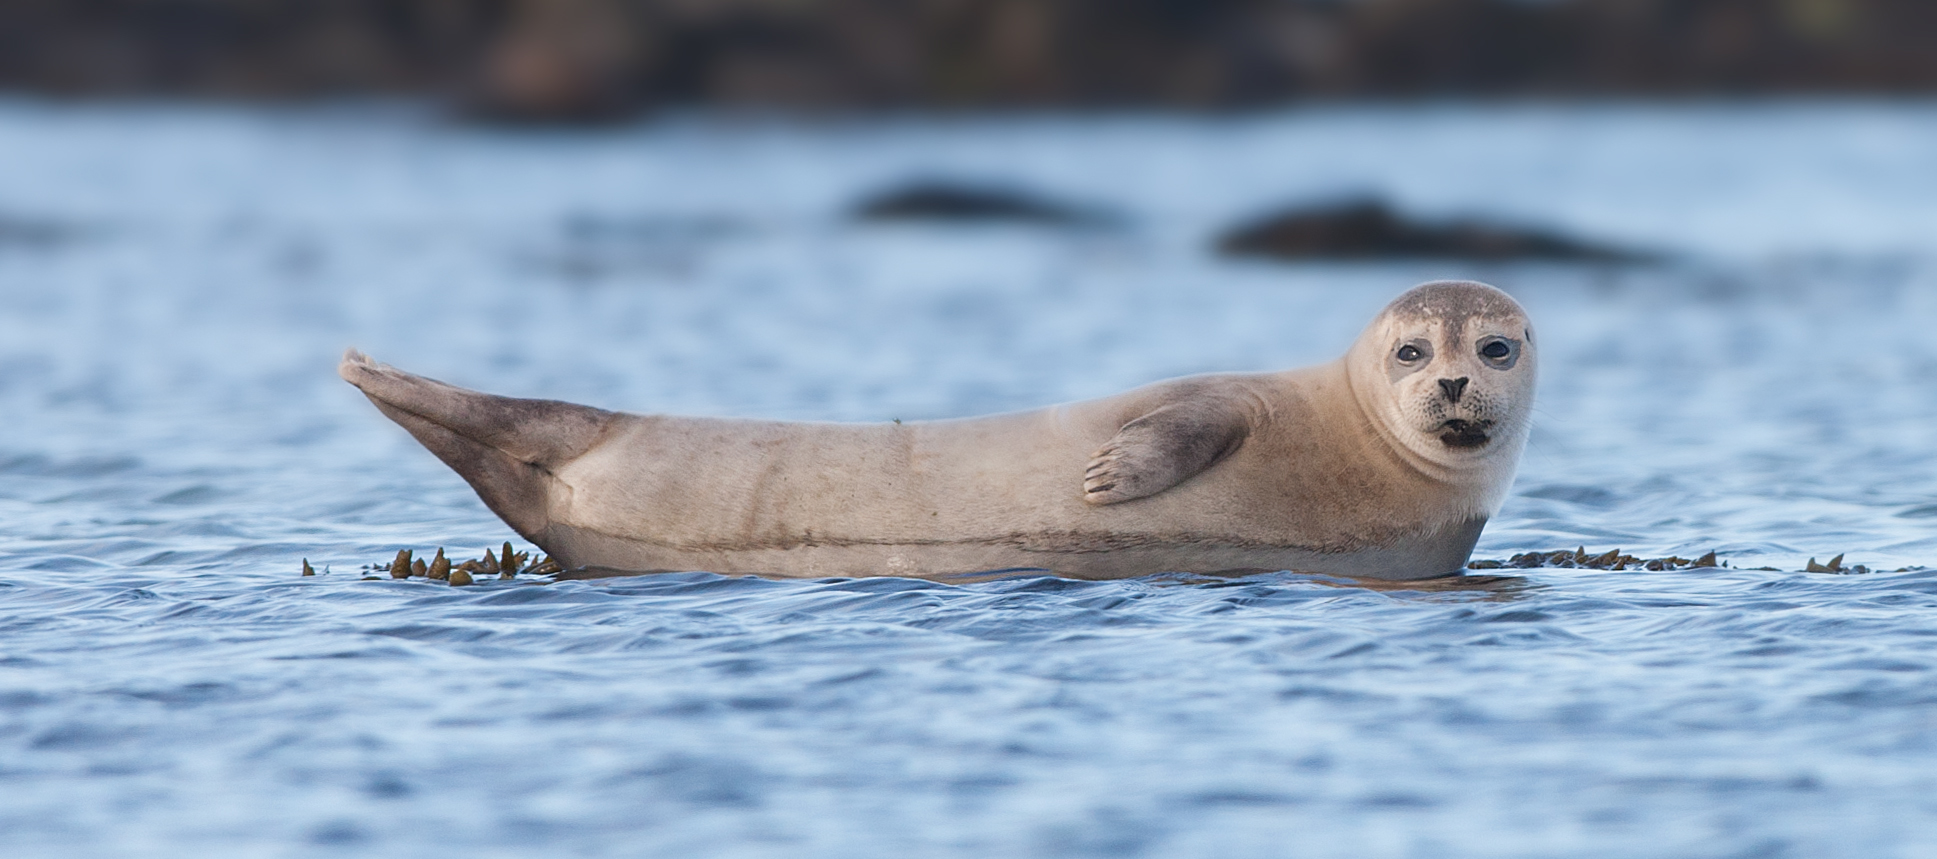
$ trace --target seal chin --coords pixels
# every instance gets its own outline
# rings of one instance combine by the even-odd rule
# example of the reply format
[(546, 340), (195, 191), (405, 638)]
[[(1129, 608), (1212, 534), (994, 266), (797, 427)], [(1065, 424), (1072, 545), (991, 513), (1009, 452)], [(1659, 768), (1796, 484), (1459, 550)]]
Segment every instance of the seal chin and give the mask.
[(1486, 431), (1491, 425), (1492, 421), (1468, 421), (1460, 419), (1452, 419), (1444, 422), (1435, 430), (1441, 442), (1449, 448), (1462, 449), (1473, 449), (1481, 447), (1489, 442), (1490, 438)]

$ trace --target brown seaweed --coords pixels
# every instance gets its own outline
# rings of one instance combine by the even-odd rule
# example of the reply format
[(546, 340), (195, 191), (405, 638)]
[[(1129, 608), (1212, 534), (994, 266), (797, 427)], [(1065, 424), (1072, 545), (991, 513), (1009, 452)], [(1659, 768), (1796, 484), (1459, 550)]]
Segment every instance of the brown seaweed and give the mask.
[[(366, 565), (362, 569), (369, 573), (387, 573), (393, 579), (421, 578), (432, 581), (445, 581), (454, 586), (472, 585), (479, 575), (495, 574), (501, 580), (511, 580), (520, 575), (552, 575), (562, 571), (562, 566), (547, 555), (533, 563), (531, 553), (516, 551), (508, 540), (496, 553), (487, 548), (481, 557), (452, 563), (443, 547), (438, 547), (430, 562), (415, 556), (412, 549), (400, 549), (391, 562)], [(302, 575), (311, 577), (317, 573), (305, 558)], [(378, 580), (381, 576), (367, 575), (364, 580)]]
[[(1466, 567), (1471, 570), (1552, 568), (1571, 569), (1673, 571), (1728, 567), (1727, 562), (1718, 560), (1716, 551), (1710, 551), (1692, 560), (1675, 556), (1646, 559), (1623, 553), (1618, 548), (1602, 553), (1590, 553), (1584, 546), (1573, 550), (1539, 551), (1516, 554), (1505, 560), (1472, 560)], [(1811, 556), (1803, 571), (1813, 573), (1850, 574), (1865, 574), (1873, 571), (1865, 565), (1843, 565), (1845, 554), (1839, 553), (1826, 564), (1820, 564)], [(1758, 567), (1763, 571), (1778, 571), (1773, 567)], [(1899, 573), (1913, 568), (1903, 568)]]
[[(421, 578), (446, 581), (457, 586), (473, 584), (478, 576), (496, 575), (500, 580), (512, 580), (521, 575), (574, 579), (636, 574), (604, 569), (569, 571), (548, 555), (533, 560), (532, 553), (517, 551), (508, 540), (495, 550), (485, 549), (481, 557), (453, 563), (439, 546), (430, 562), (415, 557), (412, 549), (400, 549), (391, 563), (366, 565), (363, 569), (370, 573), (388, 573), (393, 579)], [(1465, 566), (1468, 571), (1520, 570), (1540, 568), (1621, 571), (1682, 571), (1731, 567), (1722, 559), (1712, 550), (1692, 559), (1677, 556), (1642, 558), (1615, 549), (1592, 553), (1583, 545), (1572, 550), (1536, 551), (1515, 554), (1504, 560), (1474, 559)], [(1846, 553), (1838, 553), (1823, 564), (1810, 556), (1802, 572), (1833, 574), (1866, 574), (1874, 571), (1863, 564), (1845, 565)], [(1474, 579), (1500, 578), (1519, 582), (1511, 577), (1468, 575), (1462, 589), (1470, 589)], [(318, 572), (303, 558), (301, 576), (315, 576)], [(1400, 582), (1408, 589), (1418, 589), (1418, 582)], [(1767, 566), (1752, 568), (1763, 571), (1779, 571)], [(1895, 571), (1903, 572), (1922, 568), (1906, 567)], [(365, 580), (382, 578), (372, 575)]]

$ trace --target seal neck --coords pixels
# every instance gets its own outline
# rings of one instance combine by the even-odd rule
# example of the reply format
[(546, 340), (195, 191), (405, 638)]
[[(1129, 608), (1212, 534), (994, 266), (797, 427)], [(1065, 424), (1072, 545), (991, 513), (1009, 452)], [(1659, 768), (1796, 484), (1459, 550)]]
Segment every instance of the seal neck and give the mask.
[(1503, 498), (1506, 480), (1501, 479), (1500, 456), (1518, 445), (1512, 438), (1498, 438), (1481, 453), (1447, 458), (1437, 457), (1419, 449), (1418, 445), (1426, 443), (1403, 429), (1392, 426), (1372, 387), (1384, 380), (1366, 380), (1356, 373), (1349, 355), (1339, 361), (1343, 377), (1357, 415), (1382, 443), (1381, 447), (1398, 461), (1422, 477), (1471, 499), (1459, 515), (1490, 516)]

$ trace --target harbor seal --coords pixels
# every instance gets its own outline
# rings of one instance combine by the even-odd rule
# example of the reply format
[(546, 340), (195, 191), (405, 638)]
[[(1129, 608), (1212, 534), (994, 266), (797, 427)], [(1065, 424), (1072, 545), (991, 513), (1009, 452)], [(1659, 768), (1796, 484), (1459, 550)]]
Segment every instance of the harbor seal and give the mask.
[(881, 424), (812, 423), (627, 414), (561, 402), (492, 396), (421, 378), (347, 351), (338, 373), (469, 482), (489, 508), (565, 567), (631, 572), (692, 570), (785, 577), (974, 575), (1033, 569), (1074, 578), (1121, 578), (1164, 572), (1213, 573), (1278, 570), (1390, 579), (1428, 578), (1458, 573), (1507, 491), (1528, 432), (1537, 361), (1532, 328), (1523, 309), (1502, 291), (1475, 282), (1441, 281), (1414, 288), (1387, 305), (1339, 361), (1291, 371), (1194, 376), (1159, 382), (1120, 395), (1017, 413), (963, 419)]

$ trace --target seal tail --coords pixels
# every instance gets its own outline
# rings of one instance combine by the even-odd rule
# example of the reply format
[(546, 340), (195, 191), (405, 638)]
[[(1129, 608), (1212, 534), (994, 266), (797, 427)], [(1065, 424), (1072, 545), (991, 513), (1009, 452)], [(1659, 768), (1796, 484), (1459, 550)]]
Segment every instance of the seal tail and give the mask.
[(549, 517), (549, 490), (554, 471), (594, 447), (621, 415), (617, 413), (558, 401), (510, 398), (466, 390), (379, 363), (351, 348), (338, 365), (339, 376), (359, 389), (388, 417), (403, 427), (472, 486), (487, 506), (522, 536), (545, 549)]

